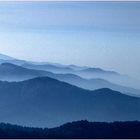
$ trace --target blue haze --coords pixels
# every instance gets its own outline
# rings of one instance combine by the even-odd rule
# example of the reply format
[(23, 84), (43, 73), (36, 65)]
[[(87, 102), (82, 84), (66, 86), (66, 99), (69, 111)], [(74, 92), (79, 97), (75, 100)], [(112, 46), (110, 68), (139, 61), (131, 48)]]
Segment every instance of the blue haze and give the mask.
[(43, 61), (56, 62), (64, 64), (70, 64), (85, 65), (95, 67), (100, 67), (106, 69), (114, 70), (122, 73), (131, 75), (140, 79), (140, 54), (139, 56), (140, 48), (140, 2), (0, 2), (0, 52), (17, 58), (36, 61)]

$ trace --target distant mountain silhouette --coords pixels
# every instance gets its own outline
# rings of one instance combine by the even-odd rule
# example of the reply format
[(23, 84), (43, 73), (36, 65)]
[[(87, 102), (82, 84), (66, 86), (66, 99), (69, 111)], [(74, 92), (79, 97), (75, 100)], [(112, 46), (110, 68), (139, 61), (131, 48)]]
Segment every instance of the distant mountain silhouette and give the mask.
[(83, 78), (94, 79), (103, 79), (111, 82), (112, 83), (113, 83), (127, 87), (132, 87), (138, 89), (140, 88), (140, 80), (137, 79), (126, 75), (123, 75), (113, 71), (104, 70), (100, 68), (93, 68), (84, 66), (68, 65), (64, 65), (56, 63), (40, 62), (36, 62), (21, 60), (16, 59), (6, 55), (1, 54), (0, 60), (0, 64), (3, 63), (10, 63), (22, 66), (26, 68), (34, 69), (39, 70), (43, 70), (53, 72), (53, 73), (66, 74), (68, 73), (77, 75)]
[(71, 122), (73, 123), (67, 123), (59, 127), (49, 129), (47, 128), (43, 128), (23, 127), (21, 126), (8, 124), (4, 123), (0, 123), (0, 138), (3, 139), (44, 139), (42, 138), (49, 139), (139, 139), (140, 137), (140, 132), (139, 134), (140, 128), (140, 122), (136, 121), (122, 122), (115, 122), (111, 123), (99, 122), (89, 122), (85, 120), (81, 120), (83, 121)]
[(101, 79), (86, 79), (82, 78), (79, 76), (72, 74), (56, 74), (51, 72), (39, 70), (29, 69), (19, 66), (9, 63), (2, 63), (0, 66), (0, 80), (11, 81), (21, 81), (33, 78), (42, 76), (46, 76), (57, 79), (61, 81), (63, 81), (77, 86), (86, 89), (93, 90), (103, 88), (108, 88), (125, 93), (126, 94), (137, 96), (140, 96), (140, 90), (127, 87), (122, 86), (120, 85), (114, 84), (105, 80)]
[(67, 65), (67, 67), (69, 67), (73, 69), (74, 70), (83, 70), (88, 68), (90, 68), (86, 66), (82, 66), (72, 65)]
[(107, 74), (113, 74), (111, 75), (115, 74), (113, 75), (118, 75), (118, 73), (113, 71), (107, 71), (103, 70), (100, 68), (86, 68), (88, 69), (84, 69), (79, 72), (87, 72), (92, 74), (93, 73), (99, 73), (104, 74), (102, 73)]
[(86, 73), (84, 72), (88, 73), (86, 72), (93, 73), (97, 73), (106, 74), (110, 74), (114, 75), (113, 74), (117, 75), (118, 73), (111, 71), (106, 71), (99, 68), (95, 68), (81, 67), (74, 65), (68, 65), (61, 67), (63, 66), (58, 66), (50, 64), (38, 65), (27, 63), (25, 63), (21, 66), (32, 69), (43, 70), (50, 71), (56, 73), (64, 73), (62, 74), (67, 73), (76, 73), (74, 74), (79, 73), (83, 73), (81, 72)]
[(66, 73), (70, 73), (75, 70), (71, 69), (73, 68), (67, 67), (63, 67), (50, 64), (38, 65), (26, 63), (25, 63), (21, 66), (23, 67), (32, 69), (41, 70), (49, 71), (55, 73), (61, 73), (62, 74)]
[(103, 79), (111, 82), (116, 84), (128, 87), (138, 88), (139, 90), (140, 86), (140, 80), (134, 78), (126, 75), (123, 75), (113, 71), (110, 71), (104, 70), (100, 68), (94, 68), (82, 67), (78, 67), (71, 65), (63, 67), (57, 65), (47, 64), (42, 64), (40, 65), (28, 63), (24, 63), (22, 66), (26, 68), (34, 69), (39, 70), (43, 70), (48, 71), (59, 74), (67, 74), (69, 73), (77, 75), (83, 78), (91, 79), (95, 78), (99, 79)]
[(140, 98), (133, 97), (125, 95), (119, 92), (114, 91), (106, 88), (93, 91), (85, 90), (71, 85), (67, 83), (63, 82), (47, 77), (39, 77), (41, 78), (36, 78), (20, 82), (0, 82), (0, 120), (3, 122), (8, 122), (16, 124), (32, 126), (46, 126), (50, 127), (57, 126), (66, 122), (85, 119), (95, 121), (109, 121), (124, 120), (122, 121), (131, 120), (140, 120)]

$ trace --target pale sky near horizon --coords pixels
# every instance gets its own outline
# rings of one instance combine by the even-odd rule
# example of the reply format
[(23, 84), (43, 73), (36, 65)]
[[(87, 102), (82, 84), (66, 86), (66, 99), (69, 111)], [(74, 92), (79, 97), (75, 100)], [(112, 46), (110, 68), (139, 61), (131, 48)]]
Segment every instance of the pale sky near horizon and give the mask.
[(12, 56), (17, 58), (35, 61), (42, 61), (55, 62), (65, 64), (70, 64), (85, 65), (95, 67), (100, 67), (104, 69), (110, 70), (114, 70), (123, 74), (128, 74), (140, 78), (140, 2), (0, 2), (0, 53)]

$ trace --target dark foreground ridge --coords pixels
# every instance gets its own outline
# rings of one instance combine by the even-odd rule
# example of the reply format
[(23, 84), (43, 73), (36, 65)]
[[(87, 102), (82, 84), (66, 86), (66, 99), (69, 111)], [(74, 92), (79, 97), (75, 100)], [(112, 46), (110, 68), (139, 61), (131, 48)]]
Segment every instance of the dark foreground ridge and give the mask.
[(61, 138), (61, 139), (65, 138), (69, 139), (70, 138), (76, 138), (74, 139), (82, 138), (80, 139), (89, 138), (103, 138), (101, 139), (108, 138), (134, 138), (140, 138), (140, 122), (138, 121), (117, 122), (108, 123), (104, 122), (89, 122), (85, 120), (86, 121), (80, 121), (69, 123), (67, 123), (59, 127), (49, 129), (47, 128), (37, 128), (25, 127), (14, 125), (3, 123), (0, 124), (0, 138), (30, 138), (39, 138), (44, 139), (42, 138), (47, 138), (52, 139), (50, 138), (56, 139)]

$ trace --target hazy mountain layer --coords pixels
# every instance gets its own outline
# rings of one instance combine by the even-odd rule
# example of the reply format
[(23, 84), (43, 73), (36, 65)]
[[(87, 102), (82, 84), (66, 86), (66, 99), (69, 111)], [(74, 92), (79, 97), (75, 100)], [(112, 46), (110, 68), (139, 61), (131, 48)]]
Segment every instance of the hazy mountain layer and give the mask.
[(102, 89), (93, 91), (85, 90), (57, 80), (51, 78), (45, 77), (37, 78), (21, 82), (0, 82), (0, 119), (2, 122), (6, 122), (23, 125), (32, 126), (46, 126), (50, 127), (57, 126), (63, 123), (75, 120), (79, 120), (84, 119), (95, 121), (109, 121), (124, 120), (122, 121), (131, 120), (140, 120), (140, 98), (133, 97), (125, 95), (115, 91), (108, 89)]
[(72, 74), (57, 74), (50, 72), (38, 70), (36, 70), (24, 68), (23, 67), (8, 63), (4, 63), (0, 65), (0, 80), (13, 81), (20, 81), (29, 79), (42, 76), (46, 76), (54, 78), (59, 80), (62, 81), (72, 84), (85, 89), (93, 90), (101, 88), (108, 88), (128, 94), (136, 96), (140, 96), (140, 90), (135, 89), (127, 87), (122, 86), (115, 84), (112, 83), (102, 79), (86, 79), (82, 78), (79, 76)]
[(103, 79), (111, 82), (116, 84), (128, 87), (137, 88), (135, 89), (140, 89), (140, 80), (136, 79), (126, 75), (122, 75), (118, 73), (117, 72), (104, 70), (100, 68), (94, 68), (83, 66), (84, 67), (73, 65), (63, 65), (55, 63), (41, 62), (35, 62), (20, 60), (16, 59), (6, 55), (0, 54), (0, 63), (10, 63), (22, 66), (26, 68), (49, 71), (54, 73), (65, 74), (69, 73), (78, 75), (79, 76), (87, 79)]
[(136, 79), (126, 75), (122, 75), (116, 72), (112, 71), (108, 71), (98, 68), (90, 68), (82, 67), (78, 69), (76, 69), (76, 66), (74, 67), (69, 66), (63, 67), (56, 66), (51, 64), (37, 65), (32, 64), (28, 63), (24, 63), (22, 66), (26, 68), (34, 69), (38, 70), (42, 70), (49, 71), (54, 73), (65, 74), (72, 73), (70, 74), (75, 74), (81, 77), (91, 79), (93, 78), (104, 79), (113, 83), (121, 85), (130, 87), (137, 88), (139, 89), (140, 87), (140, 80)]

